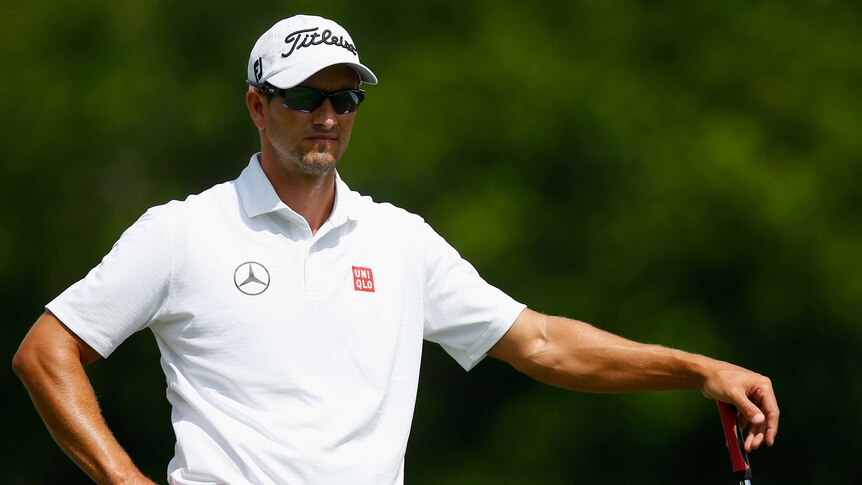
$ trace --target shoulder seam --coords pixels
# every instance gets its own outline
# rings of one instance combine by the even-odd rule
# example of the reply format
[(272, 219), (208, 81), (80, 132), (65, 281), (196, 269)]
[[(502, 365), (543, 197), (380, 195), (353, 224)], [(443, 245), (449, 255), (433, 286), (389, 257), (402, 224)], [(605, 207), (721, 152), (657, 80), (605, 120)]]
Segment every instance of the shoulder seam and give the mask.
[[(152, 320), (156, 320), (165, 313), (170, 303), (175, 295), (175, 283), (177, 251), (180, 235), (176, 234), (183, 228), (182, 219), (184, 215), (184, 208), (182, 203), (178, 203), (174, 200), (176, 212), (172, 211), (168, 211), (167, 237), (169, 242), (168, 246), (169, 248), (167, 287), (165, 292), (165, 296), (159, 308), (154, 315)], [(165, 205), (173, 205), (169, 203)]]

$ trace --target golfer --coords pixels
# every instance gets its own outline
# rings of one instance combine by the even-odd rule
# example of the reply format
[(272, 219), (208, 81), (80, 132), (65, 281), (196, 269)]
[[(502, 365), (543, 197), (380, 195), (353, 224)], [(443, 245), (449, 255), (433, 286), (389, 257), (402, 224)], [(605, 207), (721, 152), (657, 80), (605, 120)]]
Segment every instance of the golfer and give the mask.
[(582, 391), (630, 391), (695, 388), (707, 397), (735, 404), (750, 425), (744, 445), (748, 451), (774, 442), (778, 426), (778, 407), (769, 378), (734, 365), (674, 349), (636, 343), (580, 322), (535, 312), (489, 284), (418, 216), (351, 191), (335, 169), (349, 142), (357, 111), (366, 97), (360, 83), (377, 84), (377, 76), (360, 62), (358, 46), (341, 26), (324, 18), (298, 15), (278, 22), (256, 41), (248, 62), (246, 104), (262, 146), (235, 180), (214, 186), (200, 194), (152, 208), (128, 228), (98, 266), (48, 304), (15, 355), (13, 365), (57, 444), (97, 483), (153, 483), (139, 471), (105, 424), (83, 367), (110, 354), (131, 334), (148, 327), (159, 345), (176, 439), (175, 453), (166, 470), (170, 484), (402, 484), (404, 458), (414, 407), (423, 339), (438, 343), (468, 371), (488, 354), (541, 381)]

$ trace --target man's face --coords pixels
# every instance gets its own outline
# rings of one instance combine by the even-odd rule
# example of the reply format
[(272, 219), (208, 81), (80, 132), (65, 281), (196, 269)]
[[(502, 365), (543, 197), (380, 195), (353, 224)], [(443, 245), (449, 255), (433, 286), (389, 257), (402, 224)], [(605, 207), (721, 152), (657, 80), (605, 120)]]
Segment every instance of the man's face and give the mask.
[[(261, 131), (263, 145), (268, 144), (274, 156), (275, 168), (299, 175), (322, 175), (334, 169), (348, 145), (356, 113), (336, 114), (329, 99), (311, 113), (306, 113), (282, 107), (282, 97), (274, 96), (270, 102), (261, 94), (262, 98), (264, 115), (264, 127)], [(299, 85), (329, 92), (357, 88), (359, 81), (356, 72), (347, 65), (334, 65), (318, 71)]]

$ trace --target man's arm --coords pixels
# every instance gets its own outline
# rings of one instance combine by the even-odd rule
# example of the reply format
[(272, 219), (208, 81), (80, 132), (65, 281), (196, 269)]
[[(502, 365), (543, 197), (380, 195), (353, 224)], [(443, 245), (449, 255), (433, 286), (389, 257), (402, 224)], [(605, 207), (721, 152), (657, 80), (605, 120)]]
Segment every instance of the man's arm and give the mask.
[(98, 353), (64, 326), (52, 313), (46, 312), (40, 317), (24, 339), (13, 359), (13, 368), (28, 390), (35, 406), (53, 437), (66, 454), (97, 483), (104, 484), (153, 484), (136, 467), (109, 430), (103, 418), (94, 393), (83, 367), (99, 357)]
[(771, 382), (767, 377), (729, 363), (673, 349), (634, 342), (598, 329), (586, 323), (559, 317), (549, 317), (526, 308), (502, 339), (488, 352), (491, 356), (507, 362), (520, 371), (540, 381), (569, 389), (593, 392), (615, 392), (674, 389), (698, 389), (707, 397), (736, 405), (747, 422), (751, 424), (744, 444), (747, 451), (758, 448), (764, 441), (771, 447), (778, 431), (779, 411)]

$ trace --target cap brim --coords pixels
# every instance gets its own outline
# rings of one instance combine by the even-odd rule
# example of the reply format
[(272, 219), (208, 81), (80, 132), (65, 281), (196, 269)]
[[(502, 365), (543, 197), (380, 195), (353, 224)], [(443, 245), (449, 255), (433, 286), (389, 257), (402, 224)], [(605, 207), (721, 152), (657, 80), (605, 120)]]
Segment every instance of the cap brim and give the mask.
[(278, 88), (287, 89), (298, 85), (319, 71), (333, 65), (343, 64), (352, 67), (358, 74), (361, 82), (374, 85), (378, 83), (378, 79), (374, 73), (364, 65), (358, 63), (334, 61), (322, 62), (317, 60), (292, 66), (288, 69), (276, 73), (265, 79), (260, 82), (266, 82)]

